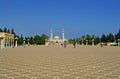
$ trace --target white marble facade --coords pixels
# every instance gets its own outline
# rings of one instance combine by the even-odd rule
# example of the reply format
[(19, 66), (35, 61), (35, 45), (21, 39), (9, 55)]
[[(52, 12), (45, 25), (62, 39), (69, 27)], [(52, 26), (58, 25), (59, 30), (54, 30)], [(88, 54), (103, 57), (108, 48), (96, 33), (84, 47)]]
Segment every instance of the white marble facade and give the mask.
[(1, 50), (3, 48), (9, 48), (14, 46), (14, 34), (6, 33), (4, 32), (0, 32), (0, 46)]
[(61, 36), (53, 36), (53, 31), (54, 30), (50, 29), (50, 36), (49, 40), (46, 40), (46, 45), (53, 44), (61, 44), (65, 42), (66, 41), (67, 41), (65, 38), (64, 29), (62, 29), (62, 38), (59, 37)]

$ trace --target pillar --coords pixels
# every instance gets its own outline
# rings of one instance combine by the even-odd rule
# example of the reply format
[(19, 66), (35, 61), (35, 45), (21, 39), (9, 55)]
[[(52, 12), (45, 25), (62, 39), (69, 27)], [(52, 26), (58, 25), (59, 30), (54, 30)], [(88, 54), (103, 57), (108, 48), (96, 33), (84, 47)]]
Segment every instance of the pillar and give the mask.
[(118, 39), (118, 46), (120, 46), (120, 39)]
[(15, 47), (17, 47), (17, 39), (15, 42)]
[(50, 33), (50, 39), (52, 42), (53, 38), (53, 30), (51, 28)]
[(17, 47), (17, 42), (18, 38), (16, 36), (15, 41), (15, 47)]
[(94, 46), (94, 39), (92, 39), (92, 46)]
[(29, 40), (28, 38), (28, 47), (30, 45)]
[(4, 47), (3, 39), (1, 39), (1, 49), (5, 48)]
[(2, 50), (4, 47), (4, 42), (3, 37), (0, 37), (0, 44), (2, 46), (0, 46)]
[(8, 42), (8, 46), (10, 49), (11, 45), (10, 47), (11, 40), (9, 38)]
[(26, 39), (24, 37), (23, 42), (24, 46), (26, 44), (25, 41)]
[(83, 41), (84, 39), (82, 37), (82, 44), (83, 46)]
[(64, 43), (64, 29), (62, 29), (62, 40)]
[(88, 40), (86, 40), (86, 45), (88, 45)]
[(23, 42), (25, 45), (25, 39), (24, 37)]
[(11, 38), (10, 40), (10, 46), (12, 49), (13, 46), (13, 42), (12, 44), (13, 40)]
[(26, 40), (24, 37), (23, 42), (23, 46), (25, 49), (26, 45), (25, 40)]
[(8, 48), (8, 40), (5, 41), (6, 45), (6, 48)]

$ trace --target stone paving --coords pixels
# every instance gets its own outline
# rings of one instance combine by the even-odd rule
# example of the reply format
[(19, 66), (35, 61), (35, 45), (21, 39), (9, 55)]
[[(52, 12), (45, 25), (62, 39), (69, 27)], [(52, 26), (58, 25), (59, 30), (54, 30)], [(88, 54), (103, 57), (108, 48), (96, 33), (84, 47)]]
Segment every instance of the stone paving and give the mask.
[(98, 46), (99, 47), (93, 47), (87, 46), (89, 47), (83, 46), (78, 46), (75, 48), (69, 45), (67, 48), (63, 48), (58, 46), (34, 46), (23, 48), (23, 47), (4, 49), (0, 50), (0, 79), (120, 79), (120, 48), (118, 47), (104, 47), (102, 48)]

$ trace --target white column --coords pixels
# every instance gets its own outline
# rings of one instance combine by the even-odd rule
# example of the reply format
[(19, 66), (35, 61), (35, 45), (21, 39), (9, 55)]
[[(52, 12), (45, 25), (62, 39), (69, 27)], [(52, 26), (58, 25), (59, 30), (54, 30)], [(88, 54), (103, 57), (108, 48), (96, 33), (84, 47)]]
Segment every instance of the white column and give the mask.
[(64, 29), (62, 29), (62, 40), (64, 43)]
[(26, 45), (25, 40), (26, 40), (24, 37), (23, 42), (23, 46), (25, 49)]
[(84, 40), (82, 37), (82, 45), (84, 45), (84, 42), (83, 44)]
[(120, 46), (120, 39), (118, 39), (118, 46)]
[(92, 39), (92, 46), (94, 46), (94, 39)]
[(17, 47), (17, 39), (15, 42), (15, 47)]
[(1, 45), (1, 49), (5, 48), (4, 47), (3, 39), (1, 37), (0, 39)]
[(18, 37), (15, 37), (15, 47), (17, 47), (17, 43)]
[(8, 45), (9, 49), (10, 48), (10, 44), (11, 42), (9, 38)]
[(88, 40), (86, 40), (86, 45), (88, 45)]
[(30, 45), (29, 41), (30, 41), (28, 38), (28, 47)]
[(53, 38), (53, 30), (51, 28), (50, 33), (50, 39), (52, 42)]
[(25, 39), (26, 41), (25, 37), (23, 40), (23, 44), (25, 44)]

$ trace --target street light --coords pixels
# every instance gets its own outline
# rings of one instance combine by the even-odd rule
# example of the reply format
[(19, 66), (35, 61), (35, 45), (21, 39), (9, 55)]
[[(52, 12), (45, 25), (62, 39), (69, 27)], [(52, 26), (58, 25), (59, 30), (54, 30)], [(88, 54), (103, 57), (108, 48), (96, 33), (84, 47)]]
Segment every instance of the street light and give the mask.
[(83, 46), (84, 39), (83, 37), (82, 40), (82, 44)]
[(86, 45), (88, 45), (88, 40), (86, 40)]
[(29, 45), (29, 41), (30, 41), (28, 37), (27, 42), (28, 40), (28, 47)]
[(25, 41), (26, 39), (24, 37), (23, 42), (23, 46), (25, 49)]
[(118, 39), (118, 46), (120, 46), (120, 39)]
[(94, 46), (94, 39), (92, 39), (92, 46)]
[(26, 40), (24, 37), (23, 42), (25, 45), (25, 40)]

